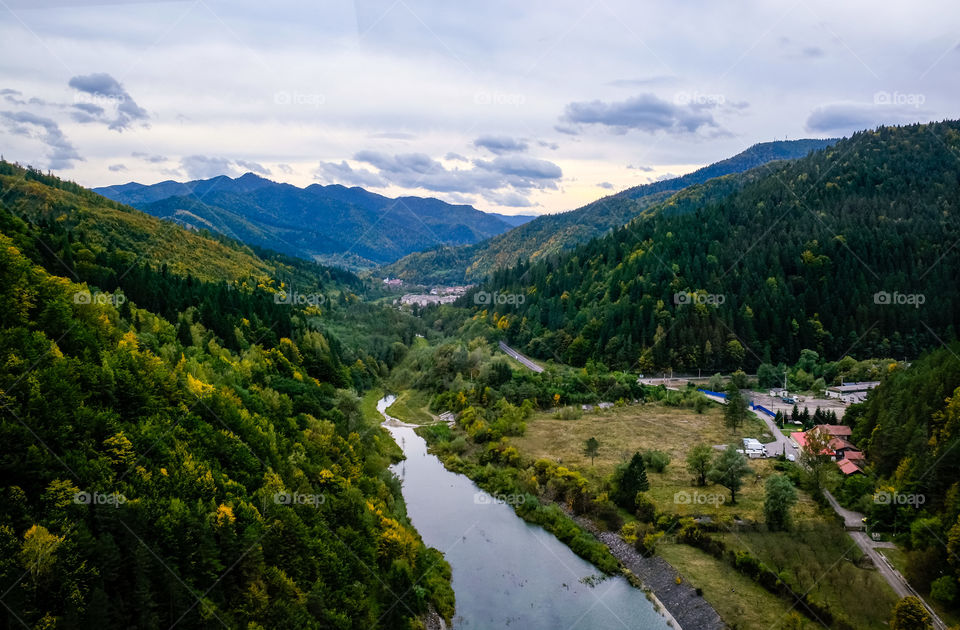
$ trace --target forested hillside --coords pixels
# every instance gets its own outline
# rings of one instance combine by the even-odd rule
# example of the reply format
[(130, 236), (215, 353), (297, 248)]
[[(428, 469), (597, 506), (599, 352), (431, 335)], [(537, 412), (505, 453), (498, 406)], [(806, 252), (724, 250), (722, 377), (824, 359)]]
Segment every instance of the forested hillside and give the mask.
[(305, 188), (275, 182), (249, 173), (235, 179), (225, 176), (182, 183), (170, 181), (149, 185), (135, 183), (99, 188), (94, 191), (117, 201), (129, 204), (149, 214), (197, 229), (208, 229), (250, 244), (309, 259), (360, 268), (392, 262), (406, 254), (438, 244), (459, 245), (473, 243), (508, 230), (512, 225), (496, 215), (481, 212), (470, 206), (449, 204), (434, 198), (409, 197), (389, 198), (355, 187), (311, 185)]
[(573, 211), (539, 217), (524, 225), (476, 244), (457, 247), (440, 246), (428, 251), (411, 254), (385, 269), (387, 275), (420, 282), (457, 283), (482, 280), (493, 270), (512, 266), (521, 260), (537, 261), (550, 254), (574, 247), (622, 226), (647, 209), (683, 188), (725, 175), (742, 172), (772, 161), (795, 159), (835, 143), (836, 139), (805, 139), (801, 140), (759, 143), (735, 156), (707, 166), (685, 175), (631, 188), (596, 201)]
[(956, 281), (960, 252), (954, 245), (960, 235), (960, 122), (947, 122), (863, 131), (829, 148), (792, 163), (777, 163), (691, 187), (656, 206), (624, 228), (570, 252), (536, 263), (498, 272), (481, 290), (491, 293), (522, 295), (524, 299), (487, 307), (511, 341), (537, 357), (555, 357), (578, 366), (593, 358), (619, 368), (638, 367), (639, 371), (754, 368), (761, 363), (794, 362), (805, 347), (833, 360), (844, 355), (914, 357), (923, 349), (955, 337), (960, 318)]
[(864, 404), (851, 406), (844, 421), (854, 427), (853, 438), (866, 452), (871, 463), (871, 479), (865, 483), (861, 480), (849, 480), (843, 490), (849, 500), (857, 496), (857, 491), (876, 493), (866, 501), (873, 525), (878, 530), (894, 532), (907, 550), (906, 574), (912, 585), (942, 604), (956, 608), (960, 603), (957, 584), (960, 574), (960, 441), (960, 362), (957, 343), (948, 348), (937, 349), (906, 368), (895, 368)]
[[(299, 267), (257, 257), (252, 251), (174, 227), (119, 206), (68, 183), (4, 163), (0, 203), (0, 473), (5, 481), (0, 511), (0, 580), (5, 608), (27, 627), (94, 628), (244, 627), (249, 628), (412, 628), (432, 608), (449, 620), (454, 610), (448, 567), (439, 553), (425, 547), (407, 520), (398, 482), (385, 468), (400, 454), (389, 436), (363, 413), (357, 395), (400, 359), (422, 324), (397, 312), (356, 306), (352, 276), (306, 263)], [(343, 343), (330, 331), (346, 319), (377, 326), (378, 335)], [(283, 286), (267, 273), (276, 271), (301, 284)]]

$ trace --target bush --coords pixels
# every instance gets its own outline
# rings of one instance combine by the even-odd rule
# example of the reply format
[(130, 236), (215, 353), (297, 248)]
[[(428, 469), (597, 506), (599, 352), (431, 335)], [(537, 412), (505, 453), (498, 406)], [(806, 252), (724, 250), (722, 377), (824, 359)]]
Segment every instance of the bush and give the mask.
[(555, 419), (566, 420), (576, 420), (582, 418), (582, 411), (579, 407), (573, 406), (567, 406), (559, 409), (554, 416)]
[(649, 450), (644, 453), (643, 457), (646, 467), (658, 473), (663, 473), (671, 460), (668, 454), (659, 450)]
[(651, 523), (655, 521), (656, 517), (656, 506), (643, 492), (639, 492), (636, 496), (635, 501), (636, 507), (635, 514), (637, 519), (642, 522)]
[(934, 580), (931, 584), (931, 597), (936, 600), (945, 604), (951, 604), (956, 600), (958, 587), (957, 586), (957, 580), (951, 576), (944, 576)]

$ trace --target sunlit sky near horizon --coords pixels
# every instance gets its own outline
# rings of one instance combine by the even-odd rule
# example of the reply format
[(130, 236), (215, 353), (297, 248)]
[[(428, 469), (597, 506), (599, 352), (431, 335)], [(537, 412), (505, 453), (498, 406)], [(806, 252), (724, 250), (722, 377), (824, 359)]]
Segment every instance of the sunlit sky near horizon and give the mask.
[(960, 12), (953, 1), (903, 3), (801, 1), (545, 2), (446, 3), (424, 0), (360, 0), (353, 2), (113, 2), (10, 0), (0, 3), (0, 149), (6, 159), (31, 164), (91, 187), (134, 181), (185, 180), (251, 172), (304, 187), (310, 183), (356, 185), (388, 195), (415, 194), (512, 214), (567, 211), (611, 192), (682, 173), (732, 155), (757, 142), (788, 138), (843, 136), (861, 128), (958, 117), (960, 97)]

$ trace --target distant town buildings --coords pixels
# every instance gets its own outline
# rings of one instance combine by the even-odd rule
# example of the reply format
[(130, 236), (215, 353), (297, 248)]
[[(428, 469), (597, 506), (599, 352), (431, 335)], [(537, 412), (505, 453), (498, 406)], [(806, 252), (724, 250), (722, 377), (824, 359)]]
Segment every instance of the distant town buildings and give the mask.
[(420, 306), (425, 306), (431, 304), (448, 304), (455, 301), (465, 294), (470, 289), (475, 285), (459, 285), (457, 286), (442, 286), (434, 287), (427, 293), (409, 293), (402, 296), (398, 302), (402, 305), (411, 305), (416, 304)]

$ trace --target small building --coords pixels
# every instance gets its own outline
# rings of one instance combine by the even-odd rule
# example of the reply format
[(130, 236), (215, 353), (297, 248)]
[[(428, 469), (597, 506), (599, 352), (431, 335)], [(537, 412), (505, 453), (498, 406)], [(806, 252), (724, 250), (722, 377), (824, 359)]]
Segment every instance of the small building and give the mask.
[[(861, 472), (858, 465), (864, 462), (865, 456), (849, 439), (852, 433), (852, 428), (845, 425), (817, 425), (808, 431), (791, 433), (791, 437), (801, 450), (806, 450), (809, 435), (814, 432), (826, 435), (829, 439), (826, 446), (821, 454), (830, 457), (838, 463), (846, 461), (855, 466)], [(845, 466), (841, 466), (842, 471)]]
[(828, 387), (826, 390), (827, 397), (839, 399), (846, 403), (861, 402), (865, 399), (867, 392), (879, 385), (879, 381), (872, 381), (868, 382), (858, 382), (844, 383), (840, 385)]
[(849, 459), (843, 459), (836, 461), (840, 470), (844, 475), (849, 476), (857, 474), (864, 474), (861, 468), (855, 463)]

